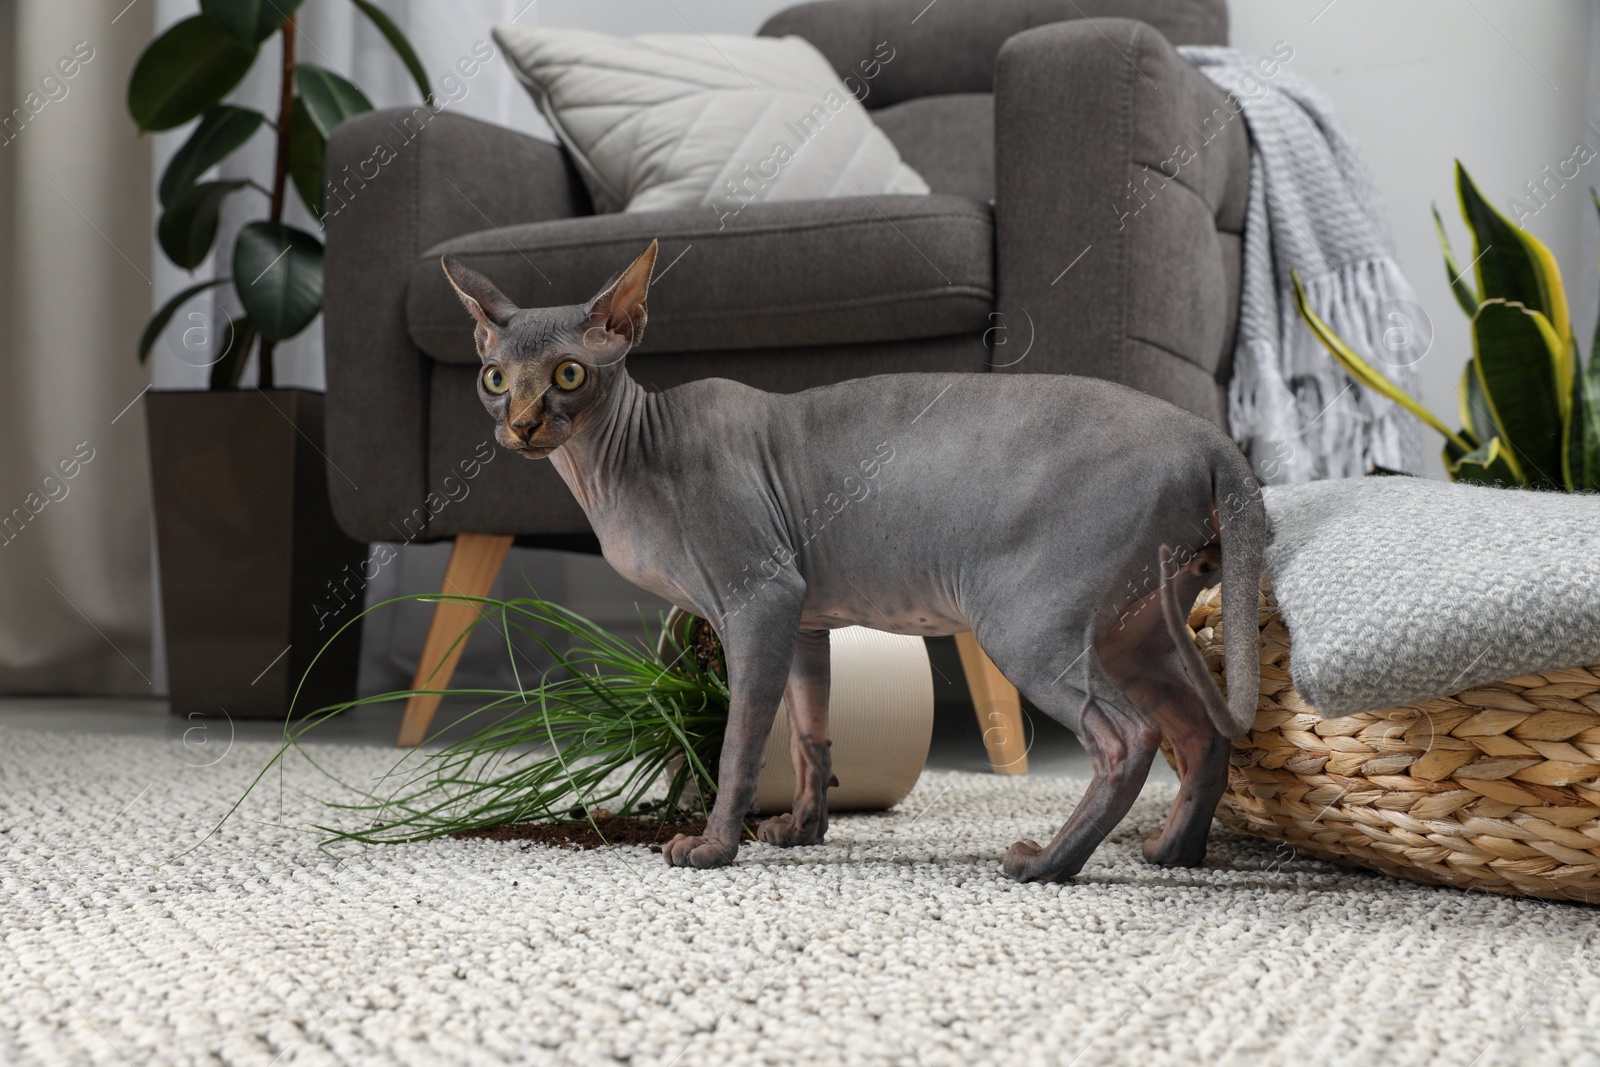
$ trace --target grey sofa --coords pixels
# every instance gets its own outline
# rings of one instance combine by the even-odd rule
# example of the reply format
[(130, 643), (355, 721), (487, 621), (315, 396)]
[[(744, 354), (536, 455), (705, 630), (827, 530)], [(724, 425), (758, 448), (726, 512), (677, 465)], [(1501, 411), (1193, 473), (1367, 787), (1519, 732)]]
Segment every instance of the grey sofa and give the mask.
[[(425, 540), (491, 533), (536, 546), (594, 549), (585, 517), (550, 465), (497, 456), (461, 491), (463, 469), (491, 438), (491, 424), (476, 396), (472, 328), (437, 264), (448, 251), (489, 275), (521, 306), (581, 303), (655, 237), (662, 243), (647, 340), (628, 360), (633, 377), (654, 390), (713, 375), (785, 392), (872, 374), (918, 370), (1077, 373), (1122, 381), (1222, 422), (1238, 290), (1240, 242), (1248, 180), (1248, 135), (1219, 92), (1173, 50), (1174, 44), (1226, 44), (1225, 2), (1220, 0), (826, 0), (781, 11), (760, 32), (805, 37), (827, 55), (933, 194), (748, 205), (730, 218), (709, 209), (595, 216), (572, 164), (559, 146), (444, 112), (380, 110), (344, 122), (329, 141), (325, 318), (328, 444), (334, 512), (346, 532), (361, 540)], [(886, 45), (894, 56), (865, 79), (862, 66)], [(1199, 153), (1179, 168), (1172, 155), (1185, 142)]]
[[(340, 125), (327, 148), (327, 181), (343, 194), (329, 201), (326, 265), (327, 439), (334, 514), (357, 540), (430, 540), (468, 532), (513, 534), (527, 543), (581, 547), (592, 543), (583, 514), (550, 465), (499, 457), (482, 468), (465, 496), (427, 513), (493, 429), (475, 394), (472, 329), (437, 264), (447, 250), (491, 276), (522, 306), (582, 302), (656, 236), (669, 269), (651, 291), (651, 330), (629, 369), (649, 389), (717, 375), (788, 392), (869, 374), (917, 370), (1078, 373), (1113, 379), (1161, 396), (1221, 423), (1237, 301), (1239, 245), (1248, 175), (1247, 136), (1211, 84), (1173, 52), (1172, 43), (1226, 43), (1226, 9), (1221, 0), (937, 0), (825, 0), (782, 11), (761, 32), (804, 36), (861, 85), (859, 66), (885, 40), (896, 54), (866, 86), (866, 107), (935, 192), (928, 196), (753, 204), (724, 221), (711, 209), (596, 216), (562, 148), (454, 114), (381, 110)], [(1158, 169), (1180, 143), (1197, 141), (1219, 131), (1171, 181)], [(375, 164), (380, 144), (395, 158)]]

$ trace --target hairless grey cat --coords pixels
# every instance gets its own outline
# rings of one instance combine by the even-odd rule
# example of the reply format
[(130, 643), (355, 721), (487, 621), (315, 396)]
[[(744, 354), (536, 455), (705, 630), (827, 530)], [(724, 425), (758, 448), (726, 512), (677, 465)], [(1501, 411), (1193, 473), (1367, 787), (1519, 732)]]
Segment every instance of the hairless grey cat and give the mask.
[[(1164, 865), (1199, 865), (1226, 776), (1227, 738), (1243, 735), (1254, 719), (1258, 682), (1256, 603), (1266, 519), (1250, 466), (1229, 438), (1209, 422), (1128, 387), (1075, 376), (932, 373), (877, 376), (782, 396), (716, 378), (650, 394), (630, 378), (623, 359), (642, 338), (654, 243), (586, 305), (520, 310), (483, 276), (447, 254), (442, 266), (476, 323), (480, 397), (495, 420), (498, 443), (531, 459), (549, 457), (585, 511), (610, 565), (634, 583), (713, 623), (724, 645), (731, 698), (714, 807), (701, 836), (679, 835), (663, 849), (668, 864), (709, 868), (732, 862), (754, 797), (762, 750), (783, 696), (792, 714), (796, 793), (792, 811), (760, 823), (759, 838), (779, 847), (819, 843), (827, 827), (829, 632), (853, 624), (914, 636), (970, 632), (1024, 696), (1080, 737), (1095, 772), (1082, 801), (1050, 843), (1016, 842), (1003, 856), (1004, 873), (1019, 880), (1069, 880), (1131, 807), (1164, 733), (1174, 746), (1181, 788), (1166, 825), (1144, 841), (1145, 858)], [(1222, 697), (1184, 627), (1184, 610), (1220, 563), (1229, 699)]]

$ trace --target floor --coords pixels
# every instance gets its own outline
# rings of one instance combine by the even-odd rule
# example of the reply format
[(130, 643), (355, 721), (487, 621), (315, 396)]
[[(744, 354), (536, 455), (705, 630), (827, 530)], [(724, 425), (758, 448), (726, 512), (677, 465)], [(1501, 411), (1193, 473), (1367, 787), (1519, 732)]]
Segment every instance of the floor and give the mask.
[[(1273, 1065), (1447, 1064), (1453, 1067), (1600, 1062), (1600, 934), (1592, 909), (1419, 886), (1307, 859), (1214, 827), (1205, 867), (1170, 871), (1141, 861), (1140, 840), (1164, 819), (1175, 789), (1154, 781), (1070, 884), (1015, 884), (999, 871), (1010, 842), (1049, 835), (1081, 795), (1085, 782), (1047, 772), (1015, 777), (932, 769), (894, 811), (836, 816), (824, 845), (792, 850), (748, 843), (731, 868), (671, 869), (642, 848), (573, 852), (502, 841), (443, 839), (400, 845), (321, 847), (328, 825), (364, 828), (372, 814), (331, 807), (345, 782), (376, 789), (396, 750), (376, 744), (316, 744), (260, 778), (278, 748), (269, 741), (178, 733), (163, 711), (71, 702), (10, 708), (0, 732), (0, 1065), (228, 1063), (251, 1067), (315, 1064), (626, 1064), (636, 1067), (767, 1064)], [(355, 721), (338, 725), (349, 741), (387, 738)]]

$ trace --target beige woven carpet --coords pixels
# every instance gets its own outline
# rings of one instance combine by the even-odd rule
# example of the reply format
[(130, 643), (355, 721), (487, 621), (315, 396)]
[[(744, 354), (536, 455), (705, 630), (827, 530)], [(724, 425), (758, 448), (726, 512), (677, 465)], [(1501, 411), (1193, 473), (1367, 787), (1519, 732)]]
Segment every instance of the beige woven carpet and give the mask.
[[(930, 773), (896, 813), (837, 818), (826, 847), (788, 852), (750, 845), (732, 870), (670, 870), (646, 850), (576, 853), (458, 840), (323, 855), (299, 825), (320, 809), (296, 789), (327, 787), (301, 766), (288, 773), (280, 822), (276, 777), (222, 833), (193, 854), (161, 867), (216, 820), (268, 756), (267, 745), (238, 743), (222, 758), (159, 741), (0, 730), (0, 1063), (453, 1064), (1001, 1063), (1010, 1064), (1600, 1064), (1599, 911), (1420, 887), (1301, 859), (1217, 829), (1205, 870), (1155, 870), (1136, 859), (1139, 837), (1162, 816), (1171, 787), (1153, 787), (1072, 886), (1014, 885), (997, 873), (998, 856), (1015, 837), (1047, 837), (1082, 788), (1071, 780)], [(389, 764), (393, 750), (323, 747), (315, 753), (344, 774), (374, 773)]]

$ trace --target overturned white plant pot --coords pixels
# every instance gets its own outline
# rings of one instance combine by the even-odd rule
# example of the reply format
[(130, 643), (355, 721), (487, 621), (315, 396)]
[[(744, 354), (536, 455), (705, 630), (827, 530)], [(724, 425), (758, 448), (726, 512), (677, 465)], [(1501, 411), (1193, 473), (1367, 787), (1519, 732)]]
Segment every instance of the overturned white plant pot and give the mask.
[[(830, 641), (831, 682), (829, 708), (829, 732), (833, 773), (839, 783), (827, 791), (830, 812), (887, 809), (902, 800), (916, 784), (927, 759), (933, 724), (933, 683), (925, 642), (919, 637), (893, 634), (857, 626), (832, 631)], [(781, 704), (763, 754), (764, 766), (758, 779), (757, 802), (759, 815), (771, 815), (790, 811), (795, 785), (790, 746), (790, 719), (786, 701)], [(681, 632), (686, 613), (674, 608), (668, 615), (659, 650), (669, 662), (679, 654), (669, 635)]]

